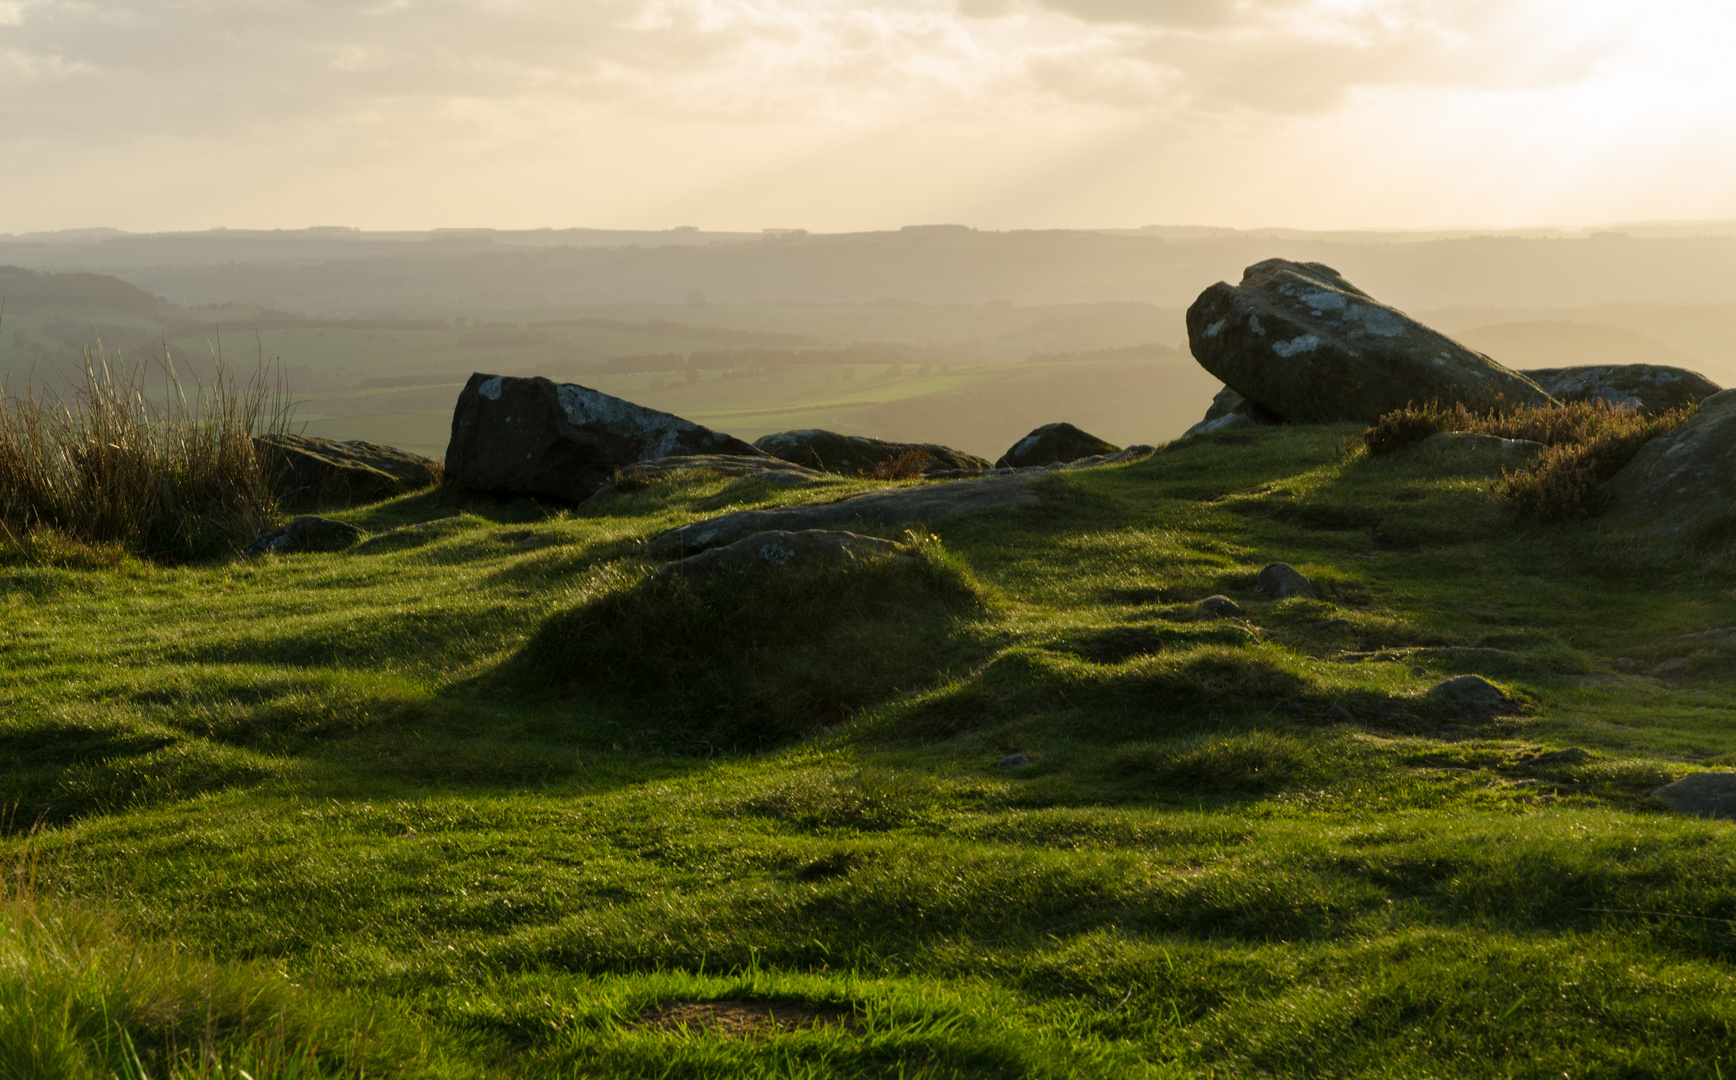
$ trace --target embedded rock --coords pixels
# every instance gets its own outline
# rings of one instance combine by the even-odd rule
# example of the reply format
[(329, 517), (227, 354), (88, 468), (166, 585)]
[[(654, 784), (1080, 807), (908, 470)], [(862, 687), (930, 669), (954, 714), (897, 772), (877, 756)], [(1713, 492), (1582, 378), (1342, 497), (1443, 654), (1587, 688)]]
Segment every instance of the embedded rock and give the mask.
[(799, 531), (766, 531), (665, 564), (657, 573), (658, 578), (679, 577), (693, 582), (737, 575), (756, 577), (768, 574), (828, 570), (904, 558), (895, 542), (844, 531), (803, 530)]
[(1318, 594), (1314, 586), (1306, 576), (1285, 563), (1274, 563), (1265, 567), (1258, 575), (1258, 588), (1271, 600), (1280, 600), (1294, 597), (1317, 598)]
[(1485, 716), (1511, 709), (1514, 704), (1513, 700), (1498, 687), (1477, 675), (1463, 675), (1440, 682), (1428, 691), (1428, 696), (1451, 703), (1467, 714)]
[(1005, 475), (877, 490), (834, 502), (737, 511), (671, 530), (652, 540), (647, 549), (653, 556), (674, 557), (723, 546), (760, 532), (829, 529), (856, 523), (870, 526), (893, 527), (931, 522), (983, 511), (1036, 506), (1041, 500), (1023, 475)]
[(1288, 421), (1318, 423), (1348, 421), (1371, 423), (1394, 409), (1435, 400), (1483, 410), (1500, 404), (1547, 403), (1552, 399), (1534, 382), (1377, 301), (1322, 264), (1273, 259), (1248, 267), (1239, 286), (1221, 282), (1205, 290), (1186, 313), (1191, 351), (1200, 364), (1238, 394)]
[(805, 429), (768, 435), (754, 441), (755, 448), (774, 457), (812, 469), (844, 475), (856, 475), (872, 471), (878, 466), (911, 453), (920, 454), (928, 460), (923, 469), (982, 471), (991, 467), (987, 460), (937, 444), (894, 442), (815, 429)]
[(1225, 387), (1216, 394), (1203, 419), (1183, 433), (1184, 437), (1209, 434), (1243, 428), (1273, 425), (1283, 422), (1279, 416)]
[(1020, 468), (1070, 462), (1096, 455), (1112, 455), (1121, 449), (1068, 423), (1061, 422), (1040, 426), (1011, 447), (995, 464), (994, 468)]
[(1219, 594), (1207, 597), (1201, 600), (1196, 604), (1196, 608), (1202, 612), (1220, 618), (1239, 617), (1243, 612), (1238, 604), (1229, 597)]
[(469, 379), (455, 407), (446, 467), (451, 480), (466, 489), (545, 496), (577, 503), (603, 487), (622, 466), (663, 457), (697, 454), (761, 456), (750, 444), (683, 419), (575, 384), (557, 384), (543, 377), (523, 378), (476, 373)]
[(1649, 440), (1626, 466), (1604, 485), (1611, 500), (1605, 515), (1613, 524), (1631, 526), (1668, 540), (1695, 540), (1706, 530), (1731, 524), (1731, 511), (1736, 502), (1736, 390), (1725, 390), (1703, 400), (1697, 413), (1677, 430)]
[(329, 506), (352, 506), (379, 501), (436, 484), (441, 477), (440, 463), (396, 448), (357, 440), (342, 441), (296, 434), (273, 434), (254, 438), (255, 452), (272, 472), (274, 487), (285, 506), (295, 510)]
[(1683, 814), (1727, 820), (1736, 820), (1736, 772), (1704, 772), (1689, 775), (1653, 792), (1653, 796), (1671, 809)]
[(1559, 401), (1601, 401), (1630, 407), (1642, 413), (1660, 413), (1695, 403), (1720, 391), (1720, 387), (1695, 371), (1665, 365), (1631, 364), (1526, 370), (1522, 372)]
[(344, 550), (362, 541), (367, 535), (365, 531), (351, 524), (319, 516), (298, 516), (284, 526), (260, 536), (247, 546), (244, 553), (250, 557), (268, 553), (285, 554), (328, 552)]

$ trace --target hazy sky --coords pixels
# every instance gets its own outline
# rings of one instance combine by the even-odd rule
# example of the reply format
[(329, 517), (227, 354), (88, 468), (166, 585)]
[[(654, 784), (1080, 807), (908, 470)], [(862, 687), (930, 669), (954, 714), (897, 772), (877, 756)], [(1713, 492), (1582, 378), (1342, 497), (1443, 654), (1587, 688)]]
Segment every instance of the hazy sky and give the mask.
[(1575, 224), (1643, 219), (1736, 218), (1736, 4), (1704, 0), (540, 0), (0, 0), (0, 231), (106, 225), (139, 230), (344, 224), (383, 229), (455, 225), (859, 229), (948, 220), (992, 228), (1177, 224), (1327, 228)]

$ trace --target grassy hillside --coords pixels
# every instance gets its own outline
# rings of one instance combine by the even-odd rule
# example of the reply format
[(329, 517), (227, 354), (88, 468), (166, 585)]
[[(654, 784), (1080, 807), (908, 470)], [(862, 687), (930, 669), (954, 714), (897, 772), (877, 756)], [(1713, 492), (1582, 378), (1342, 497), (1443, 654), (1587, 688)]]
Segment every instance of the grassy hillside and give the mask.
[[(644, 586), (643, 538), (728, 507), (834, 497), (872, 482), (839, 480), (799, 491), (693, 476), (567, 510), (432, 492), (342, 514), (375, 535), (347, 553), (178, 566), (100, 565), (73, 548), (0, 568), (5, 620), (0, 769), (10, 804), (0, 922), (0, 1074), (338, 1076), (878, 1076), (1720, 1077), (1734, 1072), (1736, 879), (1729, 825), (1671, 816), (1647, 794), (1674, 776), (1735, 762), (1731, 639), (1674, 640), (1736, 619), (1726, 554), (1668, 558), (1592, 528), (1524, 529), (1501, 516), (1481, 475), (1420, 449), (1369, 459), (1342, 428), (1283, 428), (1169, 445), (1144, 462), (1047, 478), (1039, 507), (940, 522), (912, 539), (908, 578), (841, 576), (812, 587), (670, 591)], [(1497, 681), (1521, 704), (1507, 716), (1468, 718), (1427, 695), (1441, 678), (1470, 670)], [(1273, 560), (1303, 569), (1330, 599), (1263, 601), (1253, 576)], [(1243, 618), (1205, 619), (1193, 602), (1219, 592), (1242, 604)]]

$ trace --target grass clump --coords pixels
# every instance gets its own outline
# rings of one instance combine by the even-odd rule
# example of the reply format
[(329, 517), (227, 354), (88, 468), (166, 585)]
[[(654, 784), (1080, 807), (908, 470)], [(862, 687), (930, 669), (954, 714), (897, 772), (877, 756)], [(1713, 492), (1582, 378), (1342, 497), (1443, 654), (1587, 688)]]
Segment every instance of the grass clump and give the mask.
[(854, 710), (930, 680), (963, 654), (963, 623), (986, 608), (985, 596), (968, 573), (931, 538), (911, 540), (901, 558), (822, 571), (785, 573), (753, 580), (741, 575), (694, 583), (682, 577), (646, 577), (619, 570), (600, 574), (579, 605), (546, 621), (520, 656), (534, 681), (563, 691), (598, 690), (637, 702), (639, 713), (649, 701), (683, 733), (735, 747), (752, 747), (793, 737), (842, 720)]
[(1658, 415), (1643, 414), (1625, 406), (1594, 400), (1542, 406), (1522, 406), (1508, 411), (1474, 412), (1460, 403), (1414, 405), (1386, 414), (1364, 432), (1363, 441), (1372, 455), (1386, 455), (1414, 445), (1439, 432), (1471, 432), (1540, 443), (1545, 447), (1526, 468), (1504, 471), (1491, 490), (1499, 503), (1520, 520), (1542, 524), (1587, 519), (1601, 512), (1609, 499), (1601, 486), (1629, 463), (1647, 441), (1682, 426), (1698, 408), (1690, 405)]
[(258, 535), (277, 511), (272, 474), (254, 450), (253, 435), (281, 431), (288, 418), (263, 369), (245, 386), (221, 362), (211, 385), (196, 385), (190, 397), (166, 360), (159, 379), (143, 364), (117, 369), (100, 353), (86, 355), (82, 381), (68, 396), (29, 389), (0, 399), (0, 526), (15, 553), (26, 557), (42, 545), (30, 538), (40, 529), (53, 529), (68, 542), (93, 547), (116, 546), (135, 554), (180, 562), (232, 551)]

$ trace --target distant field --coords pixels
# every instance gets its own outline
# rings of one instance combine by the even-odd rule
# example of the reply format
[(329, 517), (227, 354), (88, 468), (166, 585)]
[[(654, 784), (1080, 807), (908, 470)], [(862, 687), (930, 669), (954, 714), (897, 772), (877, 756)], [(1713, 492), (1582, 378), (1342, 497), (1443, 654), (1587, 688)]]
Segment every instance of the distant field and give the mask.
[[(578, 381), (749, 439), (778, 430), (813, 426), (894, 439), (939, 442), (992, 458), (1036, 425), (1064, 419), (1120, 444), (1171, 439), (1199, 419), (1218, 384), (1187, 357), (1182, 310), (1135, 303), (1041, 305), (876, 303), (854, 304), (600, 304), (464, 314), (416, 320), (322, 321), (256, 308), (176, 308), (136, 291), (117, 300), (103, 292), (7, 312), (0, 326), (0, 370), (15, 389), (77, 363), (81, 350), (98, 342), (107, 356), (131, 359), (169, 354), (183, 375), (208, 378), (217, 354), (244, 372), (271, 360), (298, 404), (296, 416), (308, 434), (386, 442), (438, 458), (445, 451), (453, 402), (469, 373), (482, 371)], [(1574, 309), (1439, 309), (1418, 315), (1515, 369), (1591, 363), (1669, 363), (1696, 368), (1720, 383), (1736, 383), (1736, 309), (1627, 306)]]
[[(888, 376), (884, 367), (843, 367), (730, 376), (709, 374), (694, 382), (656, 375), (583, 376), (586, 384), (750, 440), (775, 431), (814, 427), (895, 439), (939, 442), (993, 459), (1035, 426), (1062, 419), (1119, 444), (1156, 443), (1175, 437), (1200, 418), (1220, 384), (1190, 360), (1168, 362), (1070, 362), (982, 365)], [(433, 456), (443, 455), (450, 428), (451, 410), (462, 382), (456, 379), (440, 386), (306, 395), (297, 411), (308, 434), (383, 442)], [(500, 364), (483, 370), (514, 373)]]

